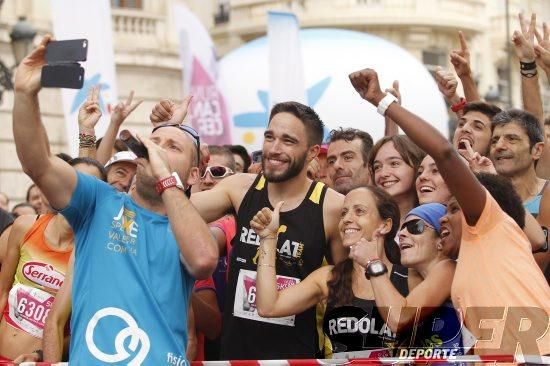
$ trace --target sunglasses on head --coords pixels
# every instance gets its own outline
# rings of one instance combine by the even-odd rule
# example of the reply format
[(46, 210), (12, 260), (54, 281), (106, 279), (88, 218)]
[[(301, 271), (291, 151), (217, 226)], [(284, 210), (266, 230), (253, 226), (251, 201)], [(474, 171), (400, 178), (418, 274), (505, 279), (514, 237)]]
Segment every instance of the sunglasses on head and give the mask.
[(191, 127), (187, 125), (181, 124), (164, 124), (157, 126), (151, 131), (154, 132), (163, 127), (176, 127), (190, 135), (193, 139), (196, 146), (197, 152), (197, 163), (201, 162), (200, 161), (200, 137), (197, 131)]
[(230, 168), (223, 166), (208, 166), (210, 167), (206, 167), (206, 169), (201, 178), (202, 179), (206, 178), (207, 173), (210, 173), (213, 178), (223, 178), (235, 173)]
[(419, 235), (421, 234), (428, 228), (435, 230), (434, 228), (421, 219), (413, 219), (402, 224), (400, 231), (406, 228), (409, 233), (413, 235)]

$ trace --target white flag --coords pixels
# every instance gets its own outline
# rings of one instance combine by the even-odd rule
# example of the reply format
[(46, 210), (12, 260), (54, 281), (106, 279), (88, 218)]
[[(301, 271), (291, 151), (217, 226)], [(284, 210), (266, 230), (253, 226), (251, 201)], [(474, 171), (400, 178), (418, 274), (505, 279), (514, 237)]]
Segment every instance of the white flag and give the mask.
[(88, 40), (88, 48), (87, 61), (80, 63), (85, 70), (85, 79), (83, 88), (79, 90), (73, 89), (62, 89), (62, 96), (68, 143), (73, 157), (78, 155), (78, 122), (77, 117), (79, 108), (86, 98), (90, 88), (95, 85), (101, 85), (99, 102), (102, 110), (102, 116), (95, 129), (98, 137), (103, 135), (109, 123), (111, 106), (116, 105), (118, 96), (116, 84), (110, 0), (51, 0), (54, 35), (57, 40), (78, 39), (84, 38)]
[(269, 98), (271, 107), (277, 103), (287, 101), (294, 101), (306, 104), (306, 92), (302, 57), (299, 39), (299, 23), (295, 14), (291, 13), (275, 11), (269, 11), (268, 16), (268, 36), (269, 58)]

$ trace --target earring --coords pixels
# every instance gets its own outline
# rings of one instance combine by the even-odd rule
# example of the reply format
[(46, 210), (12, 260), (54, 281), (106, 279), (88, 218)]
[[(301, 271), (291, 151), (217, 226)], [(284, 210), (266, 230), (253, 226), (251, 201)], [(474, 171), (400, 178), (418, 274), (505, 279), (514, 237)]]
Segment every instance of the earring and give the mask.
[(442, 250), (443, 248), (441, 243), (438, 243), (436, 247), (437, 247), (438, 250)]

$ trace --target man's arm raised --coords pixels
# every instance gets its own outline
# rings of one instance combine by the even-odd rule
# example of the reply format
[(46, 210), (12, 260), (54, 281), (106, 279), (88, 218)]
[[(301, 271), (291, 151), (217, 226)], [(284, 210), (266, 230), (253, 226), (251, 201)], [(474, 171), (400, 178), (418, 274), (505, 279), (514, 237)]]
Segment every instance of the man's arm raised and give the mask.
[(41, 121), (38, 97), (38, 93), (41, 87), (40, 82), (42, 68), (45, 63), (44, 59), (46, 46), (50, 40), (50, 36), (45, 36), (37, 48), (32, 51), (19, 65), (16, 72), (14, 85), (13, 130), (18, 157), (26, 174), (30, 176), (46, 196), (52, 206), (59, 209), (65, 207), (69, 202), (76, 185), (77, 179), (75, 170), (62, 160), (51, 154), (45, 128)]

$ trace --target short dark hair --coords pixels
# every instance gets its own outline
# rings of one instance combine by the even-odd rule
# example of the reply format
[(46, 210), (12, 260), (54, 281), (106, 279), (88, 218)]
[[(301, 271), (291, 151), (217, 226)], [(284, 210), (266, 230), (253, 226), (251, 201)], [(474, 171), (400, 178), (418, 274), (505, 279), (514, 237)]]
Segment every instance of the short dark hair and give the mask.
[(275, 104), (272, 109), (269, 118), (269, 123), (276, 114), (285, 112), (293, 115), (303, 123), (306, 129), (308, 137), (308, 147), (315, 145), (321, 145), (323, 140), (324, 128), (324, 124), (316, 112), (310, 107), (300, 103), (292, 101), (287, 102), (283, 102)]
[(426, 154), (423, 150), (418, 147), (407, 135), (395, 135), (393, 136), (386, 136), (377, 141), (371, 150), (368, 160), (368, 168), (372, 178), (374, 181), (374, 161), (378, 152), (382, 146), (389, 142), (393, 143), (395, 148), (401, 156), (407, 165), (411, 166), (416, 174), (420, 165)]
[(71, 156), (65, 153), (61, 152), (61, 153), (56, 154), (56, 156), (68, 163), (73, 159)]
[(11, 213), (15, 219), (21, 215), (16, 214), (15, 211), (17, 208), (22, 207), (27, 207), (32, 208), (35, 212), (36, 215), (37, 213), (37, 212), (35, 208), (28, 202), (22, 202), (17, 204), (12, 208)]
[(78, 157), (69, 161), (69, 165), (73, 166), (73, 167), (79, 164), (85, 164), (87, 165), (96, 167), (100, 173), (102, 181), (106, 181), (107, 179), (107, 173), (105, 167), (100, 163), (96, 160), (88, 157)]
[(234, 154), (238, 155), (242, 158), (244, 163), (243, 170), (244, 173), (247, 173), (249, 168), (251, 164), (251, 158), (248, 152), (244, 146), (240, 145), (223, 145), (226, 147), (230, 150), (232, 154)]
[(493, 131), (496, 127), (505, 125), (514, 122), (524, 130), (529, 139), (529, 143), (531, 148), (537, 143), (544, 141), (544, 134), (538, 119), (533, 115), (526, 111), (518, 109), (512, 109), (507, 111), (502, 111), (493, 118), (491, 127)]
[(344, 140), (347, 142), (351, 142), (355, 139), (360, 139), (362, 142), (362, 156), (364, 164), (366, 165), (368, 161), (370, 151), (372, 150), (374, 142), (372, 136), (368, 133), (364, 131), (358, 129), (352, 128), (341, 128), (331, 130), (329, 140), (329, 144), (335, 141)]
[(471, 102), (467, 103), (463, 109), (463, 114), (469, 113), (469, 112), (473, 111), (481, 113), (485, 115), (490, 119), (493, 119), (493, 117), (502, 111), (498, 106), (484, 102)]
[(219, 155), (225, 157), (228, 161), (229, 163), (227, 167), (234, 171), (235, 171), (235, 160), (233, 154), (228, 148), (224, 146), (214, 145), (208, 145), (208, 148), (210, 155)]
[(510, 216), (515, 221), (519, 227), (523, 229), (525, 225), (525, 210), (522, 201), (511, 182), (507, 177), (499, 175), (484, 173), (475, 173), (478, 180), (487, 190), (496, 201), (504, 212)]

